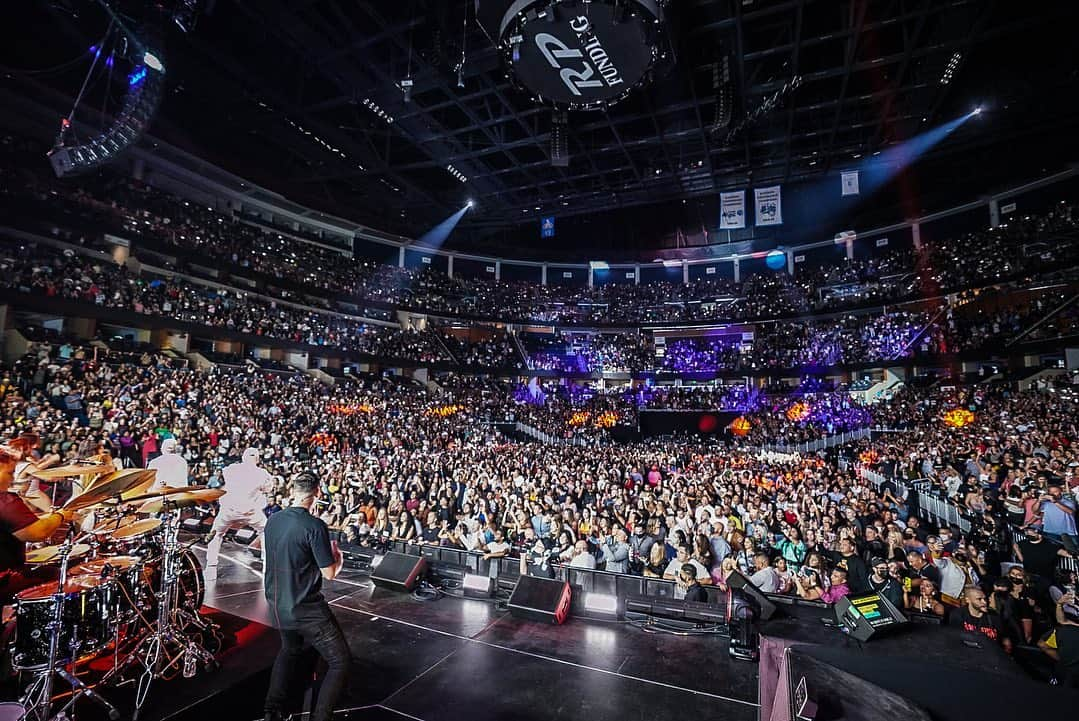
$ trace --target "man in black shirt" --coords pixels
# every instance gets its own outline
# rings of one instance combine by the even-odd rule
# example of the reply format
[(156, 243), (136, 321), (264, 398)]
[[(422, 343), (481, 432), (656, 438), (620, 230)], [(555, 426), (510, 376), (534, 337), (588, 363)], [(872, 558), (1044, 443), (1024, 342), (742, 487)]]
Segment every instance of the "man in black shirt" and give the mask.
[(848, 584), (852, 593), (862, 593), (869, 589), (868, 569), (862, 558), (858, 556), (856, 547), (853, 540), (847, 537), (841, 537), (837, 544), (837, 550), (830, 553), (831, 559), (837, 568), (843, 569), (847, 574)]
[(1013, 545), (1013, 552), (1032, 582), (1028, 590), (1043, 608), (1050, 608), (1052, 603), (1048, 592), (1060, 557), (1067, 557), (1071, 555), (1062, 547), (1045, 539), (1040, 525), (1032, 524), (1025, 528), (1025, 539)]
[(988, 641), (1002, 645), (1006, 652), (1011, 653), (1013, 641), (1008, 634), (999, 615), (989, 609), (988, 601), (984, 592), (976, 586), (969, 586), (964, 593), (965, 605), (953, 611), (950, 617), (950, 624), (961, 629), (965, 638), (978, 643)]
[(281, 632), (282, 646), (275, 661), (265, 705), (266, 721), (280, 721), (283, 717), (290, 680), (305, 646), (314, 647), (328, 665), (315, 708), (310, 717), (312, 721), (330, 721), (334, 704), (343, 687), (350, 661), (349, 649), (343, 633), (321, 591), (323, 579), (332, 580), (339, 574), (343, 565), (343, 557), (336, 544), (330, 542), (328, 528), (323, 521), (310, 514), (310, 510), (319, 494), (320, 483), (312, 473), (303, 472), (291, 481), (291, 505), (267, 519), (264, 535), (265, 593), (274, 624)]
[(888, 599), (897, 609), (902, 609), (904, 605), (904, 592), (901, 584), (890, 575), (887, 561), (879, 556), (871, 559), (870, 566), (872, 571), (869, 577), (869, 585), (871, 590)]
[(681, 568), (679, 572), (680, 582), (686, 588), (684, 600), (689, 601), (702, 603), (707, 602), (707, 593), (697, 580), (697, 574), (696, 569), (692, 564), (686, 563)]

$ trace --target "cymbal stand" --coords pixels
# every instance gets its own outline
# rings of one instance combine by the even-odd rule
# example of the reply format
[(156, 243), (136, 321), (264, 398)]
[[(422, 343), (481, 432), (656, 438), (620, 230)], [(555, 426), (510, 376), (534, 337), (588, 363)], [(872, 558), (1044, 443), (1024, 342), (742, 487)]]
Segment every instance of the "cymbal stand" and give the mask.
[[(68, 535), (59, 550), (60, 570), (57, 591), (53, 595), (53, 616), (46, 629), (49, 634), (49, 654), (47, 666), (35, 674), (19, 702), (26, 709), (21, 721), (60, 721), (68, 718), (67, 713), (81, 696), (85, 696), (102, 706), (108, 713), (109, 718), (115, 720), (120, 718), (119, 711), (103, 697), (74, 676), (73, 672), (81, 643), (77, 639), (77, 629), (71, 642), (72, 660), (72, 673), (59, 664), (60, 638), (63, 621), (63, 613), (66, 597), (66, 585), (68, 577), (69, 557), (74, 544), (73, 529), (69, 529)], [(54, 680), (57, 676), (71, 687), (73, 692), (66, 704), (53, 716), (52, 712)]]
[(136, 662), (142, 664), (144, 670), (138, 680), (133, 721), (137, 719), (148, 694), (152, 680), (164, 678), (169, 671), (182, 665), (184, 675), (192, 675), (199, 663), (208, 668), (215, 666), (216, 662), (213, 655), (184, 632), (176, 600), (179, 577), (178, 565), (180, 546), (178, 539), (180, 523), (178, 510), (162, 512), (164, 535), (161, 572), (161, 587), (157, 595), (157, 621), (150, 633), (143, 637), (121, 665), (109, 672), (102, 682), (123, 671)]

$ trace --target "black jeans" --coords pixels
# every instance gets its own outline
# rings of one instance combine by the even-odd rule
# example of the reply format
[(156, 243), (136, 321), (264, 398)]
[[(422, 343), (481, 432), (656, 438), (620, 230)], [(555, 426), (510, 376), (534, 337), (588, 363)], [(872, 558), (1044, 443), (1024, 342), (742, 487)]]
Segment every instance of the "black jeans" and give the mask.
[(306, 648), (313, 647), (325, 661), (328, 668), (322, 679), (315, 706), (310, 717), (310, 721), (328, 721), (332, 718), (334, 706), (343, 688), (350, 662), (350, 652), (344, 635), (335, 617), (327, 608), (327, 620), (306, 622), (294, 629), (280, 629), (282, 645), (274, 664), (265, 705), (265, 711), (284, 712), (288, 701), (287, 694), (298, 662)]

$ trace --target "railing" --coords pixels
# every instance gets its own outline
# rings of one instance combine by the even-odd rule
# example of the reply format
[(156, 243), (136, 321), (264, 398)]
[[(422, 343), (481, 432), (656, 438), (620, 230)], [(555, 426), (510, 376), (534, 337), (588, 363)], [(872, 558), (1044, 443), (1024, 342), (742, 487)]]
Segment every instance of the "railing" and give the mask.
[[(972, 526), (970, 517), (964, 509), (932, 491), (932, 483), (927, 479), (906, 480), (897, 478), (889, 478), (877, 472), (864, 468), (859, 468), (857, 472), (861, 478), (875, 485), (879, 491), (884, 484), (890, 484), (906, 497), (908, 504), (913, 506), (919, 511), (918, 515), (925, 520), (931, 521), (940, 527), (955, 525), (964, 533), (969, 533)], [(1074, 557), (1059, 557), (1058, 564), (1061, 569), (1073, 572), (1079, 570), (1079, 563)], [(1023, 540), (1023, 534), (1012, 527), (1013, 542), (1018, 543)]]
[(552, 436), (530, 425), (518, 421), (515, 425), (515, 430), (520, 433), (530, 437), (544, 444), (557, 445), (568, 445), (585, 446), (589, 444), (581, 438), (568, 438)]
[(785, 453), (799, 453), (804, 454), (811, 453), (869, 437), (875, 430), (871, 428), (864, 428), (849, 432), (845, 432), (808, 442), (795, 444), (764, 444), (759, 446), (759, 450)]
[[(427, 558), (428, 563), (456, 567), (461, 574), (473, 574), (499, 580), (500, 586), (513, 587), (520, 574), (520, 557), (512, 555), (499, 558), (484, 558), (481, 552), (430, 545), (392, 541), (376, 547), (360, 546), (344, 543), (342, 547), (347, 559), (362, 560), (375, 566), (379, 556), (389, 551)], [(584, 596), (589, 593), (607, 595), (618, 599), (620, 608), (624, 608), (625, 599), (630, 596), (644, 596), (662, 598), (678, 598), (677, 583), (662, 578), (620, 573), (603, 570), (571, 567), (567, 564), (557, 563), (551, 566), (555, 578), (569, 583), (574, 590), (571, 603), (571, 612), (577, 614), (584, 610)], [(806, 605), (824, 609), (823, 602), (802, 600), (795, 596), (766, 594), (772, 601), (785, 605)], [(708, 604), (725, 604), (726, 593), (717, 586), (704, 585)]]

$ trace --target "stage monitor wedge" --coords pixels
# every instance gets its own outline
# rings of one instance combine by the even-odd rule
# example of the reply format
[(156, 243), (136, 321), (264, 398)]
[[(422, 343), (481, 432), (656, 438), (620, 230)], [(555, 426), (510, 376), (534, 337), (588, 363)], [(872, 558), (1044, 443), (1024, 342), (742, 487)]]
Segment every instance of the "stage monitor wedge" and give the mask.
[(853, 638), (864, 643), (874, 637), (894, 632), (908, 624), (907, 618), (885, 597), (877, 593), (844, 596), (835, 603), (835, 613), (838, 624)]
[(568, 582), (530, 576), (521, 576), (510, 597), (508, 607), (512, 616), (546, 623), (563, 624), (570, 611), (571, 588)]
[(759, 608), (760, 612), (760, 620), (764, 621), (768, 620), (775, 614), (777, 607), (769, 598), (749, 581), (744, 575), (737, 571), (733, 571), (727, 580), (728, 585), (731, 589), (741, 591), (754, 601)]
[(399, 591), (412, 591), (419, 579), (427, 572), (427, 563), (425, 557), (392, 552), (387, 552), (371, 573), (371, 578), (375, 585)]

